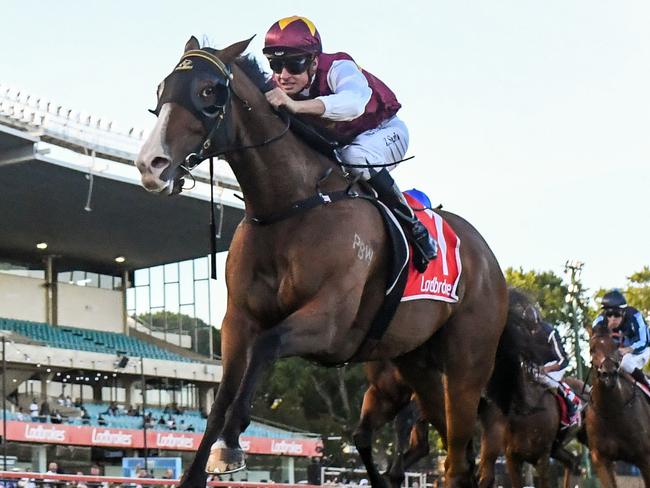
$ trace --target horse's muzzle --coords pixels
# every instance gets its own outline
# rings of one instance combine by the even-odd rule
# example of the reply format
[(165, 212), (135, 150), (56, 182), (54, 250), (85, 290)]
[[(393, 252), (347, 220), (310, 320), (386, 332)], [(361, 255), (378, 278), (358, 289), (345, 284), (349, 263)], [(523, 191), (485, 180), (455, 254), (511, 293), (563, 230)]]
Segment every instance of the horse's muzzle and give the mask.
[(597, 369), (597, 376), (599, 380), (604, 386), (611, 387), (615, 384), (618, 373), (616, 370), (608, 369)]

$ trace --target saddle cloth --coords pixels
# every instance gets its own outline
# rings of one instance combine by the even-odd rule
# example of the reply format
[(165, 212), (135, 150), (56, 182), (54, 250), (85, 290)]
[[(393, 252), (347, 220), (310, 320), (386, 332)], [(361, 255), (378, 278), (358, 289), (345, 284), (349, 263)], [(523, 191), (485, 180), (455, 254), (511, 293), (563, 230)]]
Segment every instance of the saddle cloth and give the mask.
[(407, 301), (423, 299), (438, 300), (453, 303), (458, 302), (457, 290), (460, 279), (462, 267), (460, 256), (460, 239), (448, 223), (438, 214), (430, 209), (430, 203), (427, 196), (416, 190), (409, 190), (403, 194), (407, 201), (420, 221), (425, 225), (438, 244), (438, 257), (430, 262), (425, 272), (421, 274), (410, 261), (407, 282), (401, 301)]
[(570, 425), (570, 420), (568, 414), (568, 409), (565, 398), (557, 392), (553, 392), (557, 402), (560, 413), (560, 421), (562, 425)]
[[(461, 268), (460, 255), (460, 240), (445, 220), (436, 213), (423, 207), (432, 207), (427, 196), (418, 190), (410, 190), (404, 194), (415, 214), (423, 223), (439, 243), (439, 256), (430, 263), (425, 273), (421, 274), (415, 268), (411, 260), (412, 250), (400, 225), (385, 205), (377, 200), (369, 200), (376, 206), (382, 217), (392, 249), (390, 271), (384, 302), (374, 319), (364, 341), (352, 359), (357, 357), (370, 350), (379, 342), (387, 329), (401, 301), (424, 299), (439, 300), (452, 303), (459, 301), (456, 293), (460, 277)], [(410, 292), (408, 287), (410, 282)]]

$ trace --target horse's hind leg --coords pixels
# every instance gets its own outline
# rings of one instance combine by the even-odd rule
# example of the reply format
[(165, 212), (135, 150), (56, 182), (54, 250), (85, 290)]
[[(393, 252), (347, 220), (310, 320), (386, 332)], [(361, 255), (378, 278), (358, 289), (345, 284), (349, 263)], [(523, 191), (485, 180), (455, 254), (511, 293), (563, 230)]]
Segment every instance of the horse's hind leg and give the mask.
[(495, 477), (495, 466), (497, 459), (504, 449), (505, 429), (506, 427), (505, 418), (496, 405), (485, 400), (481, 408), (479, 406), (479, 415), (482, 428), (479, 470), (479, 488), (490, 488), (494, 485)]
[(392, 401), (389, 397), (385, 395), (375, 386), (371, 385), (364, 395), (360, 421), (353, 435), (353, 440), (368, 474), (369, 481), (372, 486), (381, 488), (386, 486), (385, 481), (380, 474), (372, 458), (372, 436), (374, 431), (395, 417), (399, 409), (403, 408), (404, 404), (398, 404)]
[(405, 478), (405, 473), (404, 454), (409, 446), (410, 434), (415, 423), (414, 418), (419, 412), (414, 412), (415, 404), (411, 402), (397, 413), (393, 422), (395, 434), (395, 448), (392, 460), (385, 474), (388, 478), (392, 487), (397, 488), (401, 486)]
[(404, 453), (403, 461), (404, 469), (407, 469), (429, 453), (430, 449), (428, 438), (428, 433), (429, 429), (428, 422), (423, 418), (417, 419), (410, 432), (410, 436), (409, 449)]
[(479, 344), (470, 344), (461, 349), (457, 346), (469, 341), (472, 334), (476, 334), (475, 327), (490, 327), (478, 320), (470, 322), (472, 331), (468, 329), (466, 321), (456, 321), (448, 324), (450, 332), (446, 344), (450, 353), (446, 359), (445, 396), (448, 442), (448, 470), (446, 474), (450, 487), (475, 485), (474, 475), (471, 471), (466, 453), (474, 433), (480, 396), (489, 378), (496, 351), (496, 337), (491, 347), (489, 337), (482, 337)]
[[(477, 372), (480, 368), (464, 364), (462, 368), (474, 369), (467, 374), (459, 371), (459, 367), (454, 366), (444, 381), (445, 387), (445, 398), (446, 426), (448, 455), (446, 461), (446, 470), (447, 486), (455, 487), (466, 486), (473, 486), (473, 476), (467, 456), (467, 449), (473, 436), (477, 409), (480, 393), (487, 379), (483, 372)], [(428, 411), (441, 407), (440, 401), (430, 394), (431, 379), (422, 374), (422, 369), (417, 360), (412, 356), (399, 358), (399, 365), (401, 374), (415, 390), (425, 411), (425, 415), (429, 418)]]

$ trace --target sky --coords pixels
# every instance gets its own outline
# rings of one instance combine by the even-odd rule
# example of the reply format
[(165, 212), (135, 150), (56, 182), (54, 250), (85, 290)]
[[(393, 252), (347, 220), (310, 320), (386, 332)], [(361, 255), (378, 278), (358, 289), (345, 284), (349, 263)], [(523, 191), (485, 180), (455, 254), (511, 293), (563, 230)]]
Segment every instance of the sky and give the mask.
[(255, 34), (250, 51), (260, 56), (264, 33), (276, 19), (291, 15), (308, 16), (320, 30), (325, 52), (344, 51), (391, 87), (404, 107), (399, 114), (409, 127), (411, 143), (409, 154), (416, 157), (392, 173), (402, 189), (416, 187), (428, 193), (432, 201), (468, 219), (486, 238), (503, 268), (510, 266), (561, 273), (568, 259), (584, 261), (583, 281), (590, 288), (625, 286), (627, 276), (650, 263), (650, 133), (650, 5), (647, 1), (527, 0), (470, 1), (456, 0), (298, 2), (293, 0), (232, 2), (110, 1), (4, 1), (0, 18), (0, 84), (16, 87), (75, 109), (113, 119), (122, 126), (150, 129), (155, 119), (146, 111), (155, 105), (155, 87), (175, 65), (190, 34), (218, 49)]

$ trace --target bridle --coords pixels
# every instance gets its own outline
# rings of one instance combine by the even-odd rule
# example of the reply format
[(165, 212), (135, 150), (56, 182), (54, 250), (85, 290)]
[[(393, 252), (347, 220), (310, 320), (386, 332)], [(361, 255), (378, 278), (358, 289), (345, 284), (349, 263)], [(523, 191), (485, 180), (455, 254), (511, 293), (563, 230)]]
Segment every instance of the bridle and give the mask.
[(285, 122), (285, 126), (280, 133), (258, 143), (236, 146), (230, 145), (229, 128), (228, 121), (231, 113), (230, 109), (233, 97), (237, 99), (248, 112), (253, 110), (249, 102), (237, 93), (232, 83), (233, 75), (231, 66), (223, 62), (215, 55), (205, 50), (198, 49), (186, 51), (173, 71), (165, 80), (169, 79), (173, 85), (179, 72), (194, 70), (194, 61), (198, 59), (206, 66), (218, 73), (218, 81), (209, 88), (217, 91), (221, 96), (214, 104), (198, 108), (191, 95), (182, 85), (180, 94), (173, 97), (165, 93), (164, 85), (155, 110), (152, 111), (157, 117), (163, 104), (169, 102), (177, 102), (199, 119), (208, 132), (198, 151), (189, 153), (177, 167), (184, 173), (171, 181), (172, 192), (180, 193), (183, 189), (183, 177), (188, 176), (195, 182), (191, 171), (206, 159), (210, 159), (210, 233), (212, 278), (216, 280), (216, 221), (214, 209), (214, 158), (233, 152), (264, 146), (280, 139), (290, 130), (290, 118), (280, 113)]
[[(629, 380), (625, 375), (621, 376), (619, 372), (620, 368), (620, 361), (614, 358), (609, 355), (605, 355), (601, 361), (597, 364), (593, 364), (592, 367), (596, 373), (596, 377), (601, 378), (603, 373), (602, 369), (607, 363), (611, 363), (614, 367), (613, 374), (624, 380)], [(632, 404), (637, 395), (636, 386), (632, 385), (632, 392), (629, 398), (624, 403), (622, 408), (626, 408)], [(610, 418), (613, 416), (606, 416), (603, 412), (599, 412), (598, 415), (604, 418)], [(594, 397), (590, 396), (589, 403), (594, 403)]]
[[(252, 107), (246, 99), (239, 95), (232, 84), (233, 76), (231, 65), (224, 63), (215, 55), (202, 49), (185, 51), (173, 72), (192, 70), (193, 66), (192, 60), (196, 58), (206, 61), (208, 65), (219, 74), (219, 82), (212, 86), (213, 89), (220, 88), (224, 94), (218, 102), (198, 110), (194, 105), (186, 106), (194, 115), (199, 117), (202, 123), (207, 130), (207, 135), (198, 151), (189, 153), (178, 166), (184, 174), (192, 178), (191, 171), (203, 161), (234, 152), (265, 146), (282, 138), (290, 130), (290, 118), (280, 113), (280, 117), (285, 121), (285, 125), (280, 133), (260, 142), (236, 146), (229, 145), (228, 122), (231, 113), (229, 109), (233, 98), (238, 99), (246, 111), (252, 111)], [(160, 100), (154, 113), (158, 114), (161, 104)], [(161, 99), (167, 101), (175, 101), (171, 99)], [(188, 105), (187, 100), (183, 105)]]

